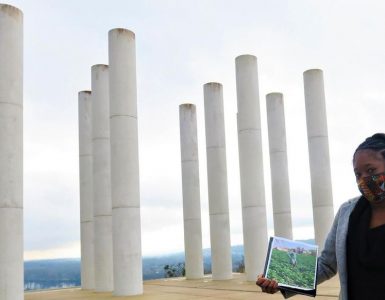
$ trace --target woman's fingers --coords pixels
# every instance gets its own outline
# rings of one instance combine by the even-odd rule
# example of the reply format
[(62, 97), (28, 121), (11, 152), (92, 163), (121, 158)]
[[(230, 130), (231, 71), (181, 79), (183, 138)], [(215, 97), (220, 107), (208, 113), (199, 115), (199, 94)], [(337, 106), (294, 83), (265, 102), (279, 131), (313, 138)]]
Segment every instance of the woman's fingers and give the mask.
[(278, 284), (275, 280), (271, 280), (270, 283), (267, 288), (266, 287), (268, 293), (274, 293), (278, 291)]
[(256, 282), (256, 285), (261, 286), (261, 284), (265, 282), (267, 279), (262, 276), (263, 275), (258, 275)]
[(262, 291), (268, 293), (274, 293), (278, 291), (278, 284), (275, 280), (271, 280), (260, 276), (258, 276), (256, 283), (257, 285), (261, 287)]

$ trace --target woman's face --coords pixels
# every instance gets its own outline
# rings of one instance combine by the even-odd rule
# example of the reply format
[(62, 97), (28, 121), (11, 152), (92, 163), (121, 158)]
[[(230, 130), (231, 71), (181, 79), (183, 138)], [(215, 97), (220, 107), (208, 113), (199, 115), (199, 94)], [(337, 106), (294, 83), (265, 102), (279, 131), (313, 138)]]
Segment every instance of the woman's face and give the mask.
[(385, 172), (385, 160), (381, 153), (376, 151), (367, 149), (368, 150), (361, 150), (357, 151), (354, 157), (353, 163), (354, 171), (356, 177), (356, 181), (362, 178), (378, 174)]

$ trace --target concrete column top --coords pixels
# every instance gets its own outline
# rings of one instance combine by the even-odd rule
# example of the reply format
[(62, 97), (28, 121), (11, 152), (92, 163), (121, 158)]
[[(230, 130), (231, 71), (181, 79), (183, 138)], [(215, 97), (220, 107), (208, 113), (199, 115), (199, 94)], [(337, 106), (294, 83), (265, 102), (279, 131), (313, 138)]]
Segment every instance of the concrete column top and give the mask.
[(0, 12), (8, 15), (15, 18), (23, 18), (23, 13), (21, 10), (16, 7), (6, 4), (0, 4)]
[(135, 33), (133, 31), (123, 28), (116, 28), (109, 30), (109, 35), (115, 34), (119, 35), (120, 34), (124, 34), (129, 36), (135, 39)]
[(84, 91), (79, 91), (78, 94), (83, 94), (81, 93), (90, 94), (93, 93), (89, 90), (82, 90)]
[(241, 60), (250, 60), (248, 61), (252, 60), (251, 61), (257, 60), (257, 57), (253, 55), (249, 54), (245, 54), (237, 56), (235, 60), (236, 60), (236, 62), (240, 61)]

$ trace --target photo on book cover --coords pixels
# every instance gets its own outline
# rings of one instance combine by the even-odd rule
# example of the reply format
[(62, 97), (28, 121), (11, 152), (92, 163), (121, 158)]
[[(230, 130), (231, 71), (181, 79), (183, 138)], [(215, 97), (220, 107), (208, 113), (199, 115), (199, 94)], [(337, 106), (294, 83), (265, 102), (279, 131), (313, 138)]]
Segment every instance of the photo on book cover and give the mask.
[(272, 237), (270, 240), (264, 275), (267, 278), (276, 280), (282, 288), (287, 287), (287, 288), (299, 291), (314, 291), (316, 288), (316, 276), (317, 266), (318, 246), (277, 237)]

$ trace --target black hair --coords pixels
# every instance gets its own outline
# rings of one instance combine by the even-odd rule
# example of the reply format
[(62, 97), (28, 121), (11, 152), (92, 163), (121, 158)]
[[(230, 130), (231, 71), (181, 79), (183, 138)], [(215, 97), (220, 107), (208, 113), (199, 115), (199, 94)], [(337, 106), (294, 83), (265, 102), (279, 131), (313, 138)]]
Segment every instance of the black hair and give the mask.
[(383, 158), (385, 159), (385, 133), (377, 133), (365, 139), (365, 141), (360, 144), (357, 148), (354, 153), (353, 158), (354, 159), (356, 152), (362, 150), (372, 150), (376, 152), (380, 152), (381, 153)]

